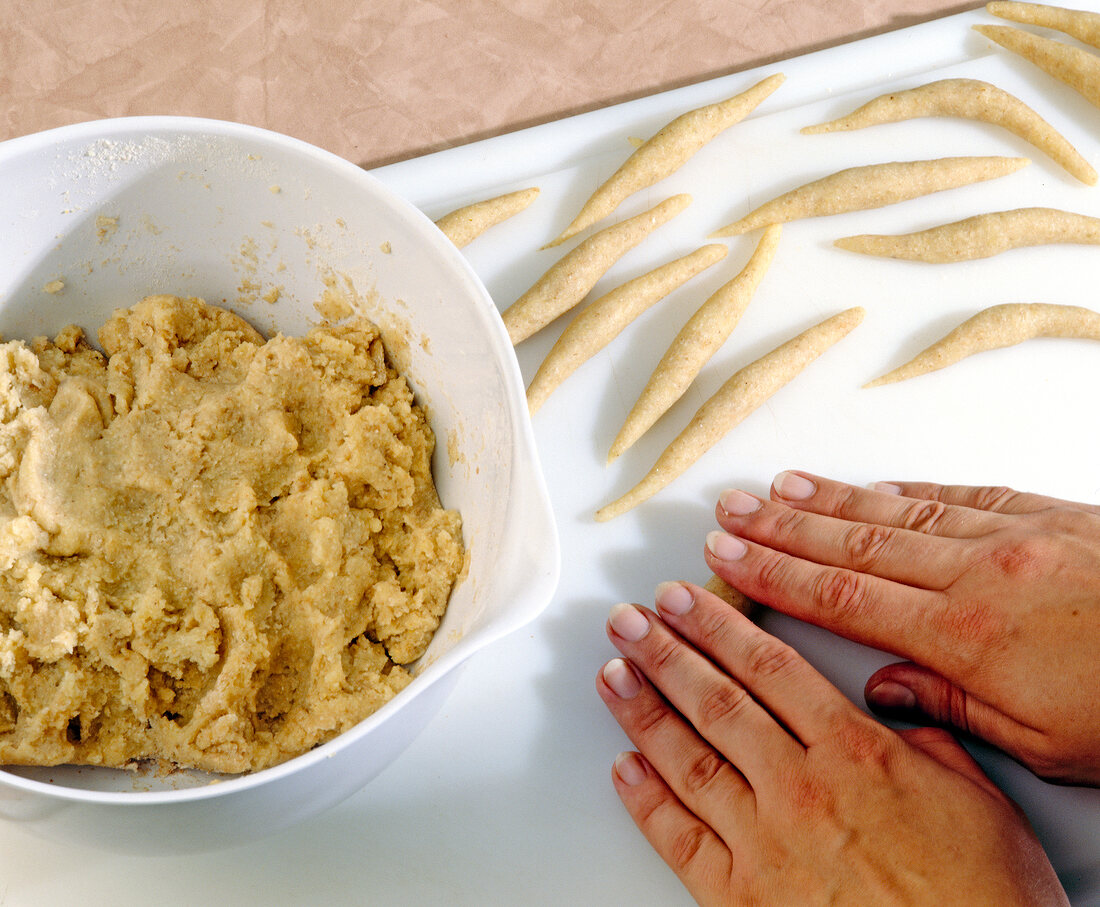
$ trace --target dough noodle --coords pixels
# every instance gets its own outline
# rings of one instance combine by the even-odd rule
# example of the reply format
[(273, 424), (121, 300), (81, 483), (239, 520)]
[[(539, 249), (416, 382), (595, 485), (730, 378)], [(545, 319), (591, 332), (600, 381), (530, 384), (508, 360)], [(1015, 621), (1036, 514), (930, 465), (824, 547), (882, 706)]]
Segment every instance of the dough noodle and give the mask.
[(114, 315), (98, 333), (106, 358), (88, 343), (79, 327), (66, 328), (53, 340), (0, 343), (0, 763), (134, 765), (142, 761), (221, 772), (257, 770), (291, 758), (348, 729), (393, 697), (411, 680), (405, 665), (422, 654), (438, 624), (464, 558), (459, 514), (441, 508), (429, 470), (434, 437), (405, 380), (388, 363), (377, 329), (366, 320), (316, 327), (303, 338), (263, 338), (239, 317), (196, 299), (154, 296)]

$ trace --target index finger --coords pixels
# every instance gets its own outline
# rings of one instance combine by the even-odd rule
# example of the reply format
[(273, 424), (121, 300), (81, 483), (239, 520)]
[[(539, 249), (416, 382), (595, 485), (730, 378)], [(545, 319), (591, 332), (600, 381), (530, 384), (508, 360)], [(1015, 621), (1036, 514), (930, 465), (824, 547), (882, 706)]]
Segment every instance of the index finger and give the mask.
[(851, 569), (816, 563), (719, 530), (707, 535), (705, 555), (708, 567), (717, 575), (755, 601), (858, 642), (928, 665), (938, 665), (950, 654), (952, 640), (942, 638), (941, 628), (951, 603), (946, 592), (915, 587)]
[(873, 490), (920, 500), (1002, 514), (1020, 514), (1052, 509), (1071, 509), (1100, 514), (1100, 506), (1018, 491), (1005, 486), (981, 486), (947, 485), (924, 482), (876, 482)]
[(796, 741), (760, 704), (745, 687), (717, 668), (714, 663), (674, 634), (657, 615), (629, 604), (621, 604), (612, 609), (607, 629), (611, 641), (710, 745), (723, 754), (753, 787), (766, 782), (776, 765), (789, 761), (803, 751)]
[(660, 584), (656, 591), (656, 604), (662, 619), (692, 645), (736, 680), (806, 748), (832, 739), (841, 722), (863, 715), (842, 693), (789, 645), (766, 632), (748, 618), (702, 587), (686, 582)]
[(984, 535), (1004, 525), (1004, 515), (959, 504), (952, 500), (941, 500), (935, 497), (919, 498), (895, 490), (898, 486), (887, 483), (877, 489), (866, 489), (800, 471), (787, 471), (777, 474), (772, 485), (772, 497), (792, 507), (856, 522), (870, 523), (951, 538), (973, 538)]

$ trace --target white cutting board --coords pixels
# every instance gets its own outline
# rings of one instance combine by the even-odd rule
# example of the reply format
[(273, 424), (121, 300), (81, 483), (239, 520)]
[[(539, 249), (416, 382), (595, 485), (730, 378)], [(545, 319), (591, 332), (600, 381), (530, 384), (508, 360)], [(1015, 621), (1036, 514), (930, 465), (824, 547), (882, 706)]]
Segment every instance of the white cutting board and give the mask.
[[(691, 208), (621, 260), (596, 293), (702, 244), (707, 233), (781, 191), (843, 167), (888, 160), (975, 154), (1033, 155), (1033, 163), (1015, 176), (888, 208), (788, 225), (774, 264), (738, 329), (684, 401), (611, 468), (603, 465), (607, 447), (666, 343), (701, 300), (743, 265), (757, 236), (730, 239), (727, 259), (657, 306), (564, 384), (534, 421), (561, 533), (563, 568), (559, 593), (540, 620), (473, 658), (441, 713), (400, 759), (351, 800), (315, 820), (254, 844), (221, 853), (169, 858), (136, 858), (43, 843), (9, 823), (0, 827), (0, 904), (64, 904), (78, 892), (87, 904), (164, 904), (690, 904), (687, 894), (634, 828), (609, 783), (610, 763), (628, 743), (593, 691), (594, 676), (614, 651), (604, 636), (605, 615), (616, 600), (650, 602), (655, 583), (670, 578), (706, 579), (701, 551), (719, 490), (734, 485), (764, 494), (775, 471), (798, 466), (854, 482), (910, 477), (952, 482), (1001, 483), (1082, 500), (1100, 501), (1100, 424), (1091, 392), (1100, 377), (1100, 347), (1081, 341), (1043, 341), (988, 354), (910, 383), (864, 391), (859, 385), (917, 351), (981, 306), (1014, 300), (1094, 305), (1100, 248), (1066, 247), (1019, 251), (982, 262), (933, 267), (865, 258), (831, 248), (833, 238), (860, 232), (904, 232), (983, 211), (1039, 204), (1100, 215), (1100, 189), (1082, 186), (1023, 143), (993, 127), (933, 119), (836, 135), (800, 136), (799, 127), (844, 113), (881, 92), (956, 74), (988, 79), (1031, 103), (1100, 167), (1100, 110), (969, 30), (991, 16), (972, 12), (383, 168), (376, 175), (435, 217), (463, 203), (531, 184), (543, 190), (533, 207), (475, 241), (465, 251), (503, 309), (565, 250), (537, 251), (565, 225), (590, 191), (628, 155), (630, 136), (646, 137), (684, 110), (738, 93), (771, 72), (783, 71), (788, 81), (747, 121), (729, 130), (667, 181), (621, 206), (623, 217), (678, 191), (695, 195)], [(727, 373), (825, 316), (853, 304), (866, 306), (866, 322), (739, 427), (680, 479), (640, 508), (608, 524), (594, 524), (591, 512), (629, 487)], [(1100, 792), (1048, 786), (997, 754), (977, 749), (982, 764), (1025, 807), (1077, 904), (1100, 904)], [(773, 614), (765, 625), (793, 643), (858, 703), (866, 675), (888, 658)], [(563, 325), (556, 323), (517, 350), (528, 380)]]
[[(1094, 394), (1100, 382), (1100, 346), (1086, 341), (1044, 340), (978, 356), (939, 373), (898, 385), (863, 391), (861, 384), (902, 362), (982, 307), (1003, 302), (1055, 302), (1097, 307), (1100, 247), (1066, 246), (1021, 250), (983, 261), (935, 266), (870, 258), (834, 249), (833, 239), (855, 233), (904, 233), (984, 212), (1040, 204), (1100, 216), (1100, 188), (1082, 185), (1036, 149), (999, 128), (961, 120), (927, 119), (842, 133), (803, 137), (799, 128), (841, 115), (882, 92), (950, 77), (984, 78), (1022, 98), (1062, 132), (1096, 166), (1100, 166), (1100, 112), (1063, 85), (971, 30), (973, 23), (1004, 23), (979, 10), (384, 168), (376, 174), (435, 218), (458, 205), (533, 184), (542, 191), (533, 207), (466, 247), (467, 255), (502, 310), (572, 245), (538, 250), (567, 224), (588, 194), (629, 155), (629, 137), (646, 138), (680, 112), (738, 93), (770, 73), (784, 72), (788, 80), (746, 121), (723, 133), (673, 176), (624, 203), (612, 220), (638, 212), (677, 192), (693, 194), (691, 207), (622, 259), (595, 288), (591, 297), (705, 242), (708, 233), (783, 191), (842, 168), (885, 161), (988, 154), (1031, 157), (1032, 163), (1013, 176), (876, 210), (786, 225), (777, 256), (740, 325), (685, 398), (630, 451), (608, 468), (606, 450), (671, 337), (703, 299), (744, 265), (760, 233), (730, 239), (727, 258), (655, 307), (561, 386), (533, 419), (563, 539), (563, 577), (557, 598), (533, 633), (542, 640), (542, 666), (514, 679), (541, 687), (542, 723), (574, 738), (530, 750), (530, 774), (550, 772), (561, 789), (552, 807), (581, 806), (578, 778), (602, 781), (618, 744), (599, 705), (588, 700), (592, 675), (612, 649), (601, 637), (606, 608), (621, 598), (650, 604), (654, 583), (667, 578), (705, 579), (701, 550), (719, 490), (735, 485), (764, 495), (775, 471), (796, 466), (857, 483), (896, 478), (1011, 486), (1084, 501), (1100, 501), (1100, 426)], [(593, 523), (592, 511), (627, 490), (730, 372), (829, 314), (858, 303), (867, 309), (866, 322), (730, 434), (679, 480), (634, 511), (608, 524)], [(602, 789), (585, 798), (574, 824), (533, 818), (523, 822), (569, 877), (553, 877), (547, 899), (594, 901), (594, 892), (655, 902), (648, 872), (642, 885), (635, 876), (646, 846), (596, 809), (616, 808)], [(1100, 792), (1047, 786), (998, 754), (977, 750), (983, 764), (1027, 811), (1077, 903), (1100, 903)], [(766, 626), (794, 643), (858, 703), (867, 674), (890, 659), (773, 614)], [(569, 316), (519, 346), (517, 354), (528, 381)], [(491, 692), (468, 677), (463, 690), (471, 704)], [(601, 867), (591, 878), (577, 877), (581, 859)], [(501, 714), (502, 727), (525, 718)]]

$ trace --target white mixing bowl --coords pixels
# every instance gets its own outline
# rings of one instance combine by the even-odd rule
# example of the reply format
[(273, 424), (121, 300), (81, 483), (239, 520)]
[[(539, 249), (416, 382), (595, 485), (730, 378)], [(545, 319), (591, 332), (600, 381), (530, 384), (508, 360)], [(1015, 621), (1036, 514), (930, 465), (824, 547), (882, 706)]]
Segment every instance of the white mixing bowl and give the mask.
[(357, 166), (305, 143), (249, 126), (170, 116), (95, 121), (0, 143), (0, 333), (5, 339), (51, 334), (73, 322), (93, 332), (115, 310), (156, 292), (198, 296), (238, 312), (263, 332), (303, 333), (320, 319), (313, 305), (333, 281), (369, 300), (369, 314), (381, 327), (429, 415), (437, 440), (434, 473), (443, 504), (461, 511), (470, 569), (452, 594), (449, 609), (410, 686), (375, 714), (326, 745), (272, 769), (219, 780), (193, 771), (163, 777), (99, 768), (73, 767), (0, 770), (0, 815), (50, 837), (144, 852), (181, 852), (246, 841), (327, 809), (359, 789), (397, 756), (439, 709), (465, 660), (491, 642), (534, 619), (548, 603), (558, 580), (559, 554), (553, 519), (537, 460), (518, 367), (497, 310), (463, 257), (422, 214)]

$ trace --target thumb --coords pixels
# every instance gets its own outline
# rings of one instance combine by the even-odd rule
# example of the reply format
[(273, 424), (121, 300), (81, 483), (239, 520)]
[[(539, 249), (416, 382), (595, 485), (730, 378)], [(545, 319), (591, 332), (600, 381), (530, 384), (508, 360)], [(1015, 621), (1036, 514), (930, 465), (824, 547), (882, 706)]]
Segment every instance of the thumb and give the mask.
[(985, 740), (1013, 755), (1019, 756), (1034, 731), (999, 711), (933, 671), (909, 662), (903, 662), (882, 667), (869, 678), (865, 687), (865, 697), (870, 707), (880, 714), (919, 721), (921, 716), (935, 724), (951, 726)]

